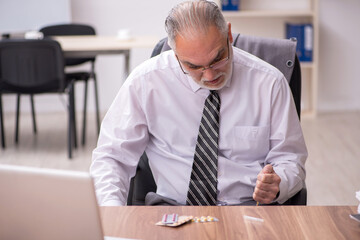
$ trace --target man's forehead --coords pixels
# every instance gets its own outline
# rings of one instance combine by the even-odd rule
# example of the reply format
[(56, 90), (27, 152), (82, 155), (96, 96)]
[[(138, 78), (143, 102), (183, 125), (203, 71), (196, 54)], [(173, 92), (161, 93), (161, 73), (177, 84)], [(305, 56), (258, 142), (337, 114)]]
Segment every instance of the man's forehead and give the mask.
[(175, 40), (176, 48), (176, 54), (179, 56), (186, 57), (200, 54), (204, 56), (209, 54), (212, 55), (219, 52), (225, 45), (226, 48), (226, 36), (220, 33), (218, 29), (214, 27), (210, 27), (206, 34), (200, 33), (196, 35), (189, 36), (183, 35), (178, 35)]

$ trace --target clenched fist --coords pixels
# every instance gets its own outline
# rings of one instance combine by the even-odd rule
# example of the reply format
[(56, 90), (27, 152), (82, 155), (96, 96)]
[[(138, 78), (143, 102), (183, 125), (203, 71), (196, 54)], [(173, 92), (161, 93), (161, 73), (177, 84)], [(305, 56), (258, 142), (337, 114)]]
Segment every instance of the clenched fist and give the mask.
[(277, 175), (273, 169), (272, 165), (268, 164), (261, 171), (258, 175), (257, 178), (256, 184), (253, 195), (253, 199), (258, 202), (262, 204), (270, 204), (276, 197), (279, 191), (279, 185), (281, 180), (279, 176)]

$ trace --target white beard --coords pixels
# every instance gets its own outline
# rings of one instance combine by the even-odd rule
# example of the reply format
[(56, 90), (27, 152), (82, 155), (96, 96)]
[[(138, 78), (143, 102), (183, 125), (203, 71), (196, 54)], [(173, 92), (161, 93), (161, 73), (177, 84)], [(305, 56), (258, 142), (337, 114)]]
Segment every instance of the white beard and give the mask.
[[(231, 75), (232, 69), (232, 64), (227, 72), (221, 72), (217, 74), (214, 78), (215, 79), (210, 80), (205, 78), (201, 78), (199, 85), (204, 88), (211, 90), (219, 90), (223, 88), (227, 83), (231, 77), (232, 73)], [(224, 78), (223, 82), (219, 85), (214, 86), (214, 87), (207, 85), (206, 86), (206, 82), (211, 81), (220, 77), (223, 76), (224, 76)]]

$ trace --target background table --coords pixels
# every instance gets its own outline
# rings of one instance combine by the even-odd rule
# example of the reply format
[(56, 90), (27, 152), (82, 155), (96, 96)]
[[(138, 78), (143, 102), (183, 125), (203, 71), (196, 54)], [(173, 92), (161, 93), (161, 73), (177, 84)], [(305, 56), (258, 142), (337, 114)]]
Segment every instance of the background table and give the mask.
[[(350, 219), (349, 214), (356, 213), (357, 207), (353, 206), (260, 206), (256, 207), (238, 206), (219, 206), (203, 207), (181, 206), (172, 207), (168, 206), (127, 206), (123, 207), (100, 207), (104, 233), (107, 236), (114, 236), (126, 238), (147, 239), (328, 239), (360, 239), (360, 223)], [(213, 216), (218, 218), (220, 222), (198, 223), (193, 222), (174, 228), (154, 225), (167, 213), (177, 213), (181, 215), (204, 216)], [(264, 222), (253, 221), (244, 219), (244, 215), (263, 219)]]
[(51, 37), (55, 40), (59, 42), (62, 48), (65, 57), (94, 57), (98, 55), (111, 54), (124, 54), (125, 58), (125, 71), (126, 77), (129, 73), (129, 66), (130, 50), (134, 48), (152, 48), (156, 45), (159, 40), (157, 37), (151, 36), (134, 36), (127, 40), (122, 40), (117, 38), (113, 36), (86, 36), (57, 36)]

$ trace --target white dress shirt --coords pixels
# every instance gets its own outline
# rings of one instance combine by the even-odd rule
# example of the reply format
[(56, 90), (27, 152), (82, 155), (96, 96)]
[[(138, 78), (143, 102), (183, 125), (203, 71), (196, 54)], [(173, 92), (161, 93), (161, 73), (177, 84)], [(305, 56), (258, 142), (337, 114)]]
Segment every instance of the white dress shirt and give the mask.
[[(125, 205), (128, 193), (130, 180), (135, 174), (140, 155), (146, 151), (157, 187), (157, 193), (185, 205), (199, 127), (205, 100), (210, 91), (202, 88), (193, 81), (189, 75), (183, 74), (176, 59), (173, 51), (168, 51), (148, 60), (136, 68), (130, 75), (121, 88), (102, 122), (97, 148), (93, 152), (93, 160), (90, 171), (94, 179), (99, 205)], [(307, 151), (289, 85), (282, 73), (272, 66), (254, 56), (234, 47), (233, 52), (233, 75), (224, 88), (218, 91), (221, 100), (219, 142), (218, 173), (218, 201), (227, 204), (237, 204), (251, 200), (258, 174), (266, 164), (271, 164), (281, 179), (279, 196), (276, 200), (281, 204), (302, 188), (305, 180), (305, 163)]]

